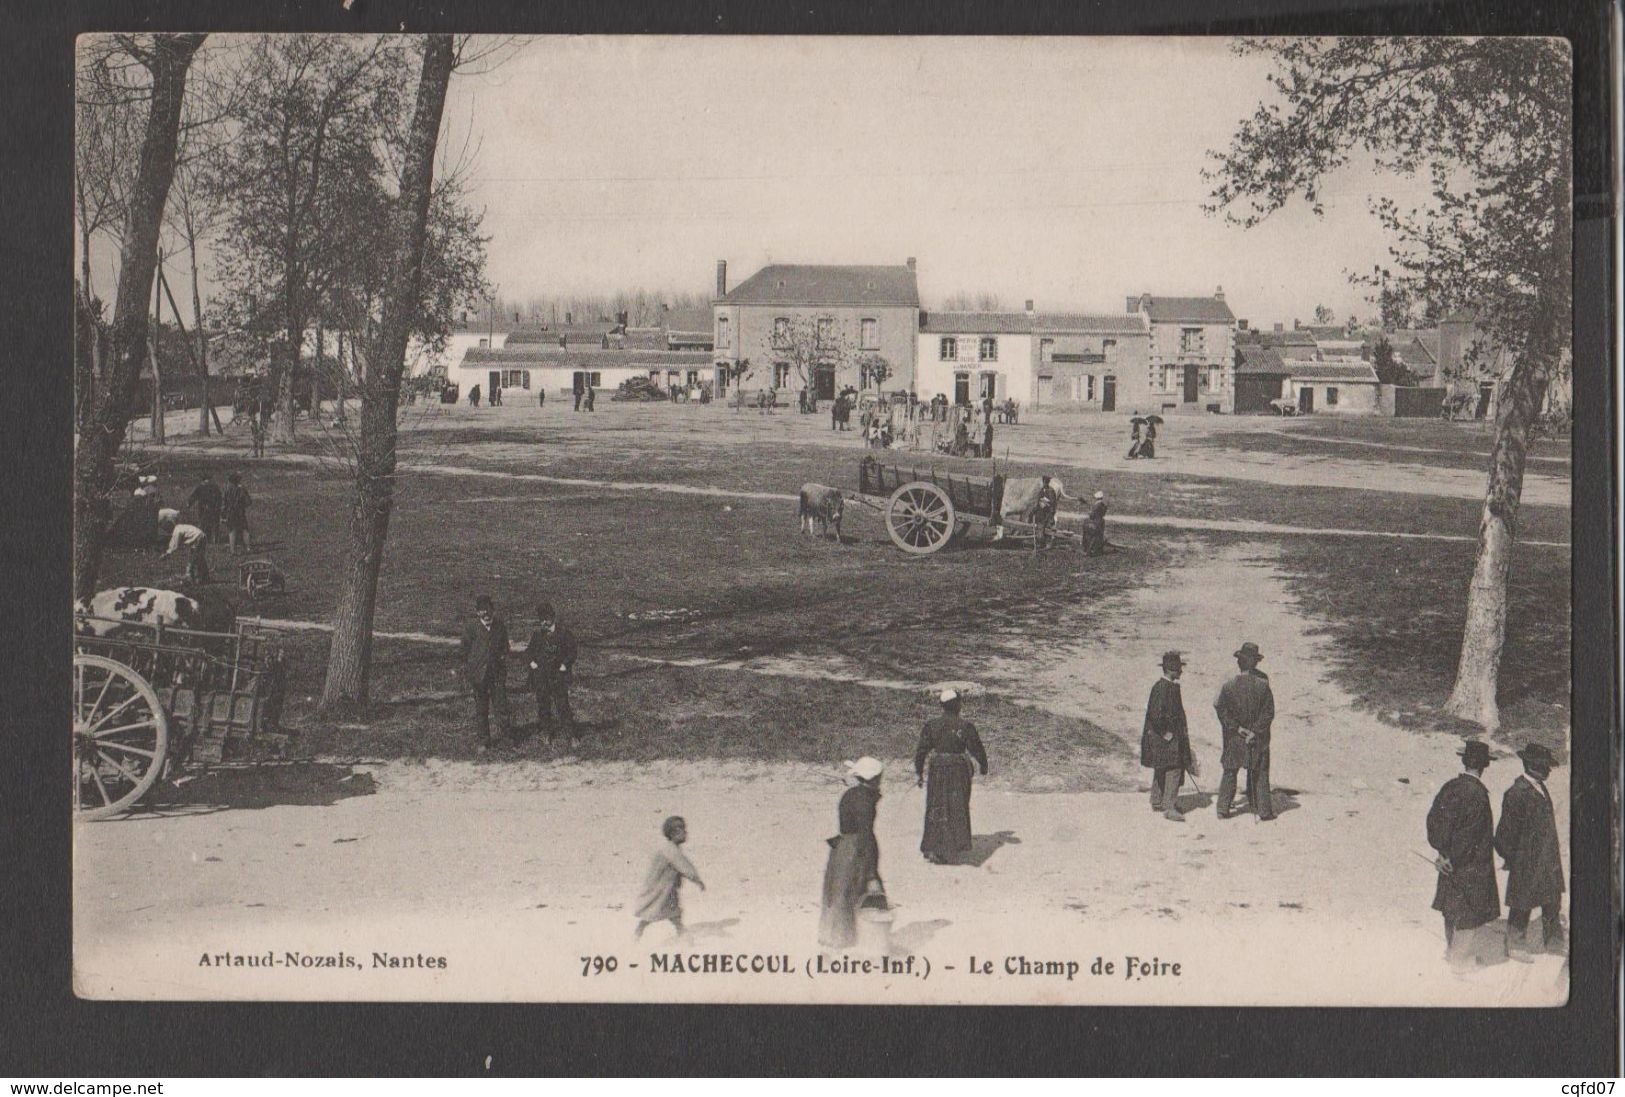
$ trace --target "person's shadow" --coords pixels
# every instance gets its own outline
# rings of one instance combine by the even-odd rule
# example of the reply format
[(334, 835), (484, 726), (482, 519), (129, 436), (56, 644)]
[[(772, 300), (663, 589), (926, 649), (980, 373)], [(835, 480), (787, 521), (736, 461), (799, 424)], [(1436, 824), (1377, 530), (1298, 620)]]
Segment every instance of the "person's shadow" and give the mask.
[(927, 921), (913, 922), (901, 927), (892, 933), (890, 943), (893, 954), (912, 954), (927, 944), (941, 930), (952, 924), (950, 920), (939, 918)]
[(1013, 831), (1005, 830), (990, 834), (973, 836), (971, 852), (959, 859), (957, 863), (981, 867), (1004, 845), (1021, 844), (1021, 840)]
[(715, 921), (690, 924), (684, 927), (683, 936), (684, 941), (694, 941), (712, 937), (725, 938), (729, 936), (727, 931), (742, 920), (738, 918), (728, 918)]

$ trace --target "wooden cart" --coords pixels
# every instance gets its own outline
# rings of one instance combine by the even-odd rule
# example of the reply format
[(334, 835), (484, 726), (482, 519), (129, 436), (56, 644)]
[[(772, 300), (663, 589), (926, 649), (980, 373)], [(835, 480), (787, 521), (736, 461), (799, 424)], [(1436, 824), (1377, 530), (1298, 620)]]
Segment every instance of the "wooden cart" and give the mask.
[(1033, 523), (1001, 516), (1006, 478), (1000, 474), (981, 476), (882, 462), (871, 455), (860, 460), (857, 492), (842, 492), (846, 499), (882, 515), (894, 545), (911, 555), (929, 555), (942, 549), (957, 535), (978, 527), (998, 529), (1000, 538), (1031, 541), (1035, 546), (1049, 540), (1080, 544), (1078, 534), (1052, 526), (1045, 530)]
[(79, 819), (103, 819), (126, 812), (160, 780), (182, 765), (215, 763), (248, 757), (253, 750), (286, 748), (287, 738), (278, 728), (285, 689), (285, 664), (281, 634), (258, 623), (239, 621), (229, 634), (93, 618), (80, 618), (75, 644), (73, 690), (75, 761), (74, 794)]

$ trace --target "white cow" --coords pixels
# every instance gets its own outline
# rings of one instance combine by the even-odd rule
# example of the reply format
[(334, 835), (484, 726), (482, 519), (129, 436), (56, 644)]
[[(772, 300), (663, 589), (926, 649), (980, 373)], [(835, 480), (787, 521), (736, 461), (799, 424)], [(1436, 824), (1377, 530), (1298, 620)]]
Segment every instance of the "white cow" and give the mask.
[(820, 525), (819, 536), (826, 536), (830, 526), (834, 527), (837, 544), (841, 541), (840, 529), (844, 508), (844, 498), (840, 490), (820, 484), (809, 482), (800, 487), (798, 503), (798, 515), (801, 533), (811, 535), (813, 522), (817, 521)]
[[(995, 532), (994, 541), (1001, 540), (1005, 532), (1004, 521), (1011, 520), (1026, 522), (1032, 521), (1042, 484), (1042, 477), (1012, 477), (1006, 479), (1000, 509), (1000, 523)], [(1063, 482), (1059, 477), (1051, 476), (1050, 483), (1056, 492), (1058, 500), (1072, 498), (1066, 494)]]
[(124, 624), (145, 626), (158, 625), (213, 632), (230, 632), (235, 618), (234, 610), (219, 598), (200, 599), (174, 591), (143, 587), (118, 587), (101, 591), (89, 598), (78, 600), (75, 605), (75, 630), (78, 635), (105, 636), (115, 634)]

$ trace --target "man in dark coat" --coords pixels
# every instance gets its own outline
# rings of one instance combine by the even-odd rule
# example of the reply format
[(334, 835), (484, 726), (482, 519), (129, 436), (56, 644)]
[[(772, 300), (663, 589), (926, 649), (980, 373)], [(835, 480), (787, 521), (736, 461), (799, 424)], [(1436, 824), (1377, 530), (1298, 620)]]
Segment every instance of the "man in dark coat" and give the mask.
[(508, 699), (506, 693), (506, 662), (509, 640), (506, 624), (495, 612), (492, 600), (486, 594), (477, 597), (475, 618), (467, 623), (460, 645), (462, 669), (473, 698), (475, 723), (480, 739), (478, 750), (483, 754), (493, 745), (489, 723), (490, 712), (494, 702), (504, 738), (511, 735)]
[(1198, 766), (1190, 748), (1187, 724), (1179, 681), (1185, 663), (1177, 651), (1170, 651), (1161, 656), (1162, 676), (1153, 686), (1149, 697), (1142, 736), (1141, 765), (1154, 770), (1150, 796), (1152, 810), (1161, 810), (1169, 821), (1184, 822), (1184, 816), (1178, 808), (1177, 797), (1186, 769), (1196, 775)]
[(1267, 677), (1257, 666), (1263, 657), (1256, 643), (1245, 642), (1234, 654), (1240, 672), (1221, 688), (1215, 707), (1222, 731), (1221, 779), (1217, 802), (1217, 815), (1222, 819), (1232, 817), (1238, 769), (1247, 768), (1246, 793), (1250, 807), (1261, 822), (1275, 819), (1269, 776), (1271, 730), (1274, 714), (1273, 694)]
[(223, 503), (223, 494), (219, 485), (213, 480), (212, 475), (205, 473), (188, 497), (187, 503), (194, 508), (198, 518), (197, 524), (204, 532), (211, 543), (217, 541), (219, 536), (219, 524)]
[(1104, 554), (1106, 543), (1106, 522), (1108, 507), (1104, 491), (1096, 491), (1090, 511), (1082, 525), (1081, 536), (1083, 547), (1089, 556), (1098, 556)]
[(1452, 966), (1461, 967), (1482, 961), (1476, 953), (1477, 929), (1498, 919), (1500, 906), (1493, 860), (1494, 836), (1490, 798), (1481, 778), (1490, 761), (1488, 745), (1471, 739), (1459, 750), (1464, 772), (1447, 781), (1435, 798), (1426, 820), (1428, 842), (1439, 854), (1435, 864), (1439, 876), (1432, 908), (1441, 912), (1445, 925), (1447, 956)]
[(1530, 963), (1532, 950), (1527, 936), (1532, 909), (1540, 907), (1544, 948), (1557, 953), (1562, 950), (1561, 908), (1564, 880), (1553, 804), (1545, 783), (1555, 760), (1548, 749), (1538, 744), (1530, 744), (1518, 752), (1525, 770), (1504, 793), (1502, 812), (1494, 836), (1494, 848), (1504, 859), (1508, 872), (1506, 888), (1508, 954), (1514, 959)]
[(529, 680), (536, 697), (539, 729), (546, 727), (548, 744), (553, 744), (559, 726), (567, 734), (571, 749), (579, 748), (580, 741), (570, 702), (569, 693), (578, 646), (572, 632), (558, 623), (556, 611), (550, 603), (544, 602), (537, 607), (538, 626), (532, 635), (527, 650)]

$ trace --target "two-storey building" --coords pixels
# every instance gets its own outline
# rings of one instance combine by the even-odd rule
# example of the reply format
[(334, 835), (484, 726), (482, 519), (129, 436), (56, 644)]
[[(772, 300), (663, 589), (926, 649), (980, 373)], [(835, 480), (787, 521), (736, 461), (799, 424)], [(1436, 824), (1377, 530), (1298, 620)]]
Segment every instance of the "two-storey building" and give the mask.
[[(750, 368), (738, 383), (747, 390), (775, 389), (787, 396), (807, 386), (819, 399), (831, 399), (842, 388), (904, 390), (915, 384), (915, 357), (920, 313), (915, 260), (910, 257), (904, 265), (876, 266), (770, 264), (729, 291), (725, 260), (717, 263), (717, 294), (713, 301), (715, 382), (720, 393), (729, 387), (732, 370), (744, 361)], [(885, 378), (877, 382), (874, 367), (884, 362)]]
[(943, 393), (954, 403), (975, 403), (988, 396), (996, 400), (1014, 398), (1025, 406), (1114, 410), (1119, 403), (1139, 399), (1146, 391), (1149, 334), (1146, 320), (1138, 314), (1035, 313), (1029, 300), (1025, 312), (923, 312), (916, 371), (920, 399)]
[(1128, 299), (1128, 311), (1144, 315), (1150, 332), (1147, 384), (1150, 399), (1159, 410), (1234, 410), (1234, 345), (1236, 318), (1225, 301), (1222, 286), (1212, 297), (1161, 297), (1146, 293)]

